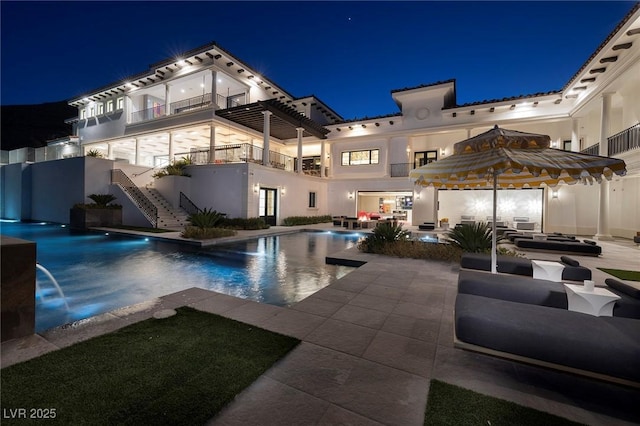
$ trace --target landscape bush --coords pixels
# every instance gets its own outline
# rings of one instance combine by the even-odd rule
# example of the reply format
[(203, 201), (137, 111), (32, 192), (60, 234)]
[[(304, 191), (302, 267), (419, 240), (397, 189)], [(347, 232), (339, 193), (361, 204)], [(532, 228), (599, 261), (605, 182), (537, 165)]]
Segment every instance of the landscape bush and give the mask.
[(490, 225), (485, 222), (478, 222), (473, 224), (464, 224), (458, 225), (447, 233), (447, 241), (451, 244), (459, 247), (462, 251), (476, 253), (487, 253), (491, 251), (492, 243), (492, 234)]
[(183, 157), (183, 158), (172, 163), (166, 166), (161, 170), (153, 174), (153, 177), (157, 179), (170, 175), (191, 177), (186, 172), (186, 167), (192, 164), (191, 158), (187, 157)]
[(232, 236), (236, 235), (236, 231), (232, 229), (222, 228), (202, 228), (194, 226), (186, 226), (181, 236), (185, 238), (198, 239), (209, 239), (225, 237)]
[(205, 208), (201, 211), (190, 215), (187, 220), (190, 222), (191, 226), (203, 229), (219, 227), (218, 225), (221, 223), (224, 218), (223, 214), (218, 212), (215, 210)]
[(288, 217), (283, 220), (283, 226), (290, 226), (305, 225), (323, 223), (331, 222), (333, 218), (329, 215), (323, 215), (319, 216), (294, 216)]
[(268, 229), (270, 226), (261, 218), (223, 218), (221, 221), (219, 226), (232, 229), (243, 230), (251, 230)]
[(358, 247), (361, 251), (370, 253), (403, 258), (407, 258), (459, 262), (463, 251), (459, 247), (450, 244), (434, 243), (410, 240), (403, 240), (389, 241), (382, 243), (376, 243), (372, 245), (365, 238), (359, 242)]

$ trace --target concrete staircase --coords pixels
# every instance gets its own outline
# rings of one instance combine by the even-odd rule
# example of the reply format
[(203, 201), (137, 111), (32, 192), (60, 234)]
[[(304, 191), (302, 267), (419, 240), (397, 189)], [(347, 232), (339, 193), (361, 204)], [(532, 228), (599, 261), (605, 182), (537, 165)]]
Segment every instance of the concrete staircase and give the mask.
[(188, 214), (184, 210), (179, 208), (177, 209), (172, 207), (170, 203), (154, 188), (144, 187), (140, 187), (140, 189), (143, 193), (153, 204), (157, 208), (158, 214), (158, 219), (157, 228), (179, 229), (182, 230), (187, 223)]

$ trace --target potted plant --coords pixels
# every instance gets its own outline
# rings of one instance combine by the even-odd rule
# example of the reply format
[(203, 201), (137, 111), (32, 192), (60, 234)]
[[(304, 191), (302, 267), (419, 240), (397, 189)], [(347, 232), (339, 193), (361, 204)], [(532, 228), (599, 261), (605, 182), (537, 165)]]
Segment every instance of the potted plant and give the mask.
[(446, 230), (447, 229), (449, 228), (449, 219), (447, 218), (442, 218), (440, 221), (440, 227)]
[(117, 226), (122, 225), (122, 206), (117, 204), (111, 204), (117, 198), (111, 194), (92, 194), (87, 197), (93, 201), (93, 203), (82, 204), (82, 203), (75, 204), (70, 210), (70, 227), (77, 229), (87, 229), (91, 227), (108, 226)]

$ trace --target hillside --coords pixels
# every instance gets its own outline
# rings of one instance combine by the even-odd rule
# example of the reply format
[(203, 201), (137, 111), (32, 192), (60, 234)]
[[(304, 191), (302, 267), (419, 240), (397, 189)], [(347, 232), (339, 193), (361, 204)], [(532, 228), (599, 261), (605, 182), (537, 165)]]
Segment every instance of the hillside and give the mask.
[(73, 132), (71, 125), (65, 124), (65, 120), (77, 116), (78, 112), (76, 108), (69, 106), (65, 101), (31, 105), (13, 105), (0, 107), (0, 122), (1, 126), (0, 145), (2, 150), (11, 150), (24, 147), (41, 147), (46, 145), (46, 141), (69, 135)]

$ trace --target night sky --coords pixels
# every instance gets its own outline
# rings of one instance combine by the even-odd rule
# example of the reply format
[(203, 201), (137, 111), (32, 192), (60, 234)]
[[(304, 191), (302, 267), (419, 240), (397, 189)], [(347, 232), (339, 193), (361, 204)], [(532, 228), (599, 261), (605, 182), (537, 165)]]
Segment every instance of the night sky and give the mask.
[(92, 2), (15, 2), (2, 0), (0, 4), (1, 26), (1, 105), (31, 104), (67, 100), (148, 69), (148, 65), (176, 56), (182, 52), (214, 41), (240, 60), (297, 97), (314, 94), (346, 119), (369, 117), (397, 113), (398, 109), (389, 91), (456, 78), (458, 104), (561, 89), (633, 6), (634, 2), (550, 1), (526, 2), (437, 2), (433, 1), (393, 2), (298, 2), (225, 2), (209, 1), (187, 2)]

